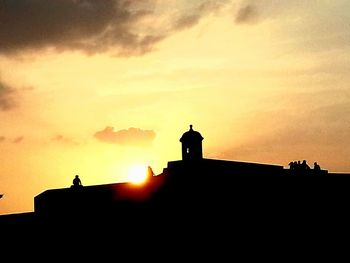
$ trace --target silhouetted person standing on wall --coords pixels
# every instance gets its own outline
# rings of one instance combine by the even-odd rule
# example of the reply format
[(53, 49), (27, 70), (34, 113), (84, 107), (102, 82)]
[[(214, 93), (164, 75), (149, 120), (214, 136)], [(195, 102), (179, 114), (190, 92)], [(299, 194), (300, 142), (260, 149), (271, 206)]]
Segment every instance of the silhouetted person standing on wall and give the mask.
[(82, 184), (80, 179), (78, 175), (75, 175), (75, 178), (73, 179), (73, 183), (72, 187), (75, 188), (83, 187), (82, 186)]
[(292, 160), (289, 164), (290, 170), (295, 170), (295, 164)]
[(321, 172), (321, 168), (319, 164), (316, 162), (314, 162), (314, 172), (315, 174), (319, 174)]
[(314, 162), (314, 170), (316, 171), (320, 171), (321, 170), (320, 165), (316, 162)]
[(309, 170), (310, 168), (306, 161), (307, 160), (303, 160), (303, 162), (301, 164), (301, 169), (304, 170)]
[(302, 161), (298, 160), (296, 166), (295, 165), (296, 169), (296, 170), (300, 171), (302, 168), (301, 162)]

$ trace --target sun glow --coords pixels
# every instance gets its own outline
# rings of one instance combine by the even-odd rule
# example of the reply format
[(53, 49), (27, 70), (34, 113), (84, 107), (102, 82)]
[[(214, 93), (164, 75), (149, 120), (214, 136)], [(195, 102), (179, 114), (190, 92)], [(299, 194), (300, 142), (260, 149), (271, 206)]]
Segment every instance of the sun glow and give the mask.
[(147, 178), (147, 167), (143, 165), (135, 165), (131, 167), (130, 168), (128, 174), (128, 180), (133, 183), (137, 184), (141, 184), (145, 182)]

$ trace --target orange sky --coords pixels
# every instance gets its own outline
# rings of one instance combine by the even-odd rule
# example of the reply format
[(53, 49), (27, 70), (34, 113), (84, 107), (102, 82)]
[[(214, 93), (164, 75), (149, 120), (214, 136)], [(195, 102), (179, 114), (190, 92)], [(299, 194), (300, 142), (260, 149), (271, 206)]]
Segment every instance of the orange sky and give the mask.
[(33, 211), (33, 198), (46, 189), (69, 187), (75, 174), (79, 174), (84, 185), (99, 184), (126, 181), (129, 167), (140, 164), (150, 165), (156, 174), (161, 173), (168, 161), (182, 158), (179, 139), (190, 123), (203, 135), (204, 156), (214, 158), (269, 163), (286, 166), (292, 160), (318, 161), (322, 168), (335, 172), (350, 172), (350, 133), (348, 117), (350, 112), (350, 45), (350, 2), (346, 0), (293, 1), (269, 0), (192, 0), (143, 0), (137, 1), (115, 0), (96, 1), (90, 0), (57, 0), (24, 1), (4, 0), (0, 4), (0, 191), (4, 196), (0, 201), (0, 214)]

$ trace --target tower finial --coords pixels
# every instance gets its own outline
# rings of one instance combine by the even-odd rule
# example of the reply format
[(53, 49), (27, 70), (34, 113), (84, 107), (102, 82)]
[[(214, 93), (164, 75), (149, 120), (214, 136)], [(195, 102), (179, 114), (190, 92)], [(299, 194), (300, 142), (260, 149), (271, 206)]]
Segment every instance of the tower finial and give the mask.
[(193, 130), (193, 126), (194, 125), (190, 124), (190, 130)]

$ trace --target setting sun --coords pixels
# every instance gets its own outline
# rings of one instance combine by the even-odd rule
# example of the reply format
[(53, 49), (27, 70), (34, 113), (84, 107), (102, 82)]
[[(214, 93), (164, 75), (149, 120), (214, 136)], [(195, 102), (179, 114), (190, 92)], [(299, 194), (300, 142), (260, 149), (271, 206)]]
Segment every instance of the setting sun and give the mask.
[(135, 165), (131, 167), (130, 168), (128, 174), (128, 180), (133, 183), (139, 184), (144, 183), (147, 177), (147, 170), (146, 166), (142, 165)]

